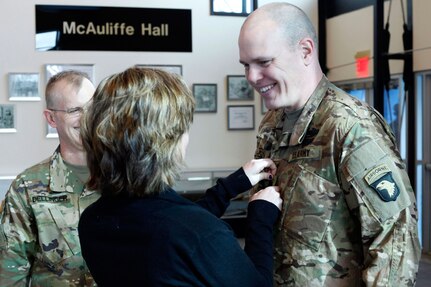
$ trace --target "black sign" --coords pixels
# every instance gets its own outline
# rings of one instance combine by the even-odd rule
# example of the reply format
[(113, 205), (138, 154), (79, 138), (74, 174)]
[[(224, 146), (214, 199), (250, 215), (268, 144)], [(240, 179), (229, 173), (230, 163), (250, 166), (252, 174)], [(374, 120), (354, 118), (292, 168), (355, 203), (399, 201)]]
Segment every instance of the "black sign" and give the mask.
[(174, 52), (192, 52), (191, 10), (175, 9), (133, 8), (109, 7), (79, 6), (36, 5), (36, 50), (42, 51), (51, 50), (79, 50), (102, 51), (151, 51)]

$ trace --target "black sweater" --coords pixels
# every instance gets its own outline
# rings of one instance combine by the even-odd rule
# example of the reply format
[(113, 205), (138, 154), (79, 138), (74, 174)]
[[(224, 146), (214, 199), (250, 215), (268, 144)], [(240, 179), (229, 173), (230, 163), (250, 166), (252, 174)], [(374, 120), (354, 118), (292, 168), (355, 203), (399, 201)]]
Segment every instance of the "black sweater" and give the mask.
[(272, 252), (273, 242), (272, 236), (273, 226), (279, 214), (279, 210), (274, 205), (262, 200), (257, 200), (249, 203), (244, 253), (228, 224), (219, 219), (226, 209), (231, 198), (251, 187), (249, 181), (241, 168), (227, 178), (219, 180), (216, 186), (209, 189), (203, 199), (194, 203), (180, 196), (173, 189), (168, 189), (153, 197), (126, 199), (102, 197), (84, 211), (80, 220), (79, 229), (82, 253), (95, 280), (101, 286), (236, 286), (272, 286), (272, 269), (273, 265)]

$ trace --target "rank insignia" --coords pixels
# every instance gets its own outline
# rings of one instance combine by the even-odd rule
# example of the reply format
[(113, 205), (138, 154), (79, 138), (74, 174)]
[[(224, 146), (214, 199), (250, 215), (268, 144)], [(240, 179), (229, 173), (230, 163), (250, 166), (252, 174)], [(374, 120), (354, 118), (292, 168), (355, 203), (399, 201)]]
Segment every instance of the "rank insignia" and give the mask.
[(384, 163), (383, 165), (378, 166), (366, 174), (365, 179), (369, 185), (376, 191), (383, 201), (387, 202), (396, 200), (400, 193), (399, 189), (394, 180), (392, 174), (392, 172)]

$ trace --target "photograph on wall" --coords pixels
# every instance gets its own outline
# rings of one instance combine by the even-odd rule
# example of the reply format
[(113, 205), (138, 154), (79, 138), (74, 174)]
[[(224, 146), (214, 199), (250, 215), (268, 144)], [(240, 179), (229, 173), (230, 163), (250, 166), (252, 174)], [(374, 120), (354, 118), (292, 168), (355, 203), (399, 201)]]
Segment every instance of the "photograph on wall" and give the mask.
[(265, 102), (262, 96), (260, 96), (261, 98), (261, 113), (264, 114), (268, 111), (268, 109), (265, 104)]
[(134, 66), (141, 68), (150, 68), (159, 69), (168, 72), (174, 73), (179, 75), (182, 76), (182, 65), (151, 65), (143, 64), (139, 64)]
[(46, 138), (58, 138), (58, 134), (56, 128), (51, 127), (47, 122), (47, 131)]
[(16, 132), (15, 119), (15, 105), (1, 104), (0, 107), (0, 133), (11, 133)]
[[(75, 70), (86, 73), (92, 82), (96, 85), (94, 77), (94, 65), (92, 64), (46, 64), (45, 66), (46, 78), (46, 83), (48, 82), (51, 77), (60, 72), (70, 70)], [(58, 136), (57, 132), (55, 128), (53, 128), (47, 124), (47, 131), (46, 138), (58, 138)]]
[(241, 100), (246, 101), (255, 99), (254, 98), (254, 94), (252, 86), (249, 84), (245, 76), (237, 75), (228, 75), (227, 78), (227, 99), (230, 100)]
[(94, 77), (94, 65), (92, 64), (46, 64), (45, 66), (46, 78), (46, 84), (50, 78), (54, 75), (60, 72), (70, 70), (75, 70), (83, 72), (87, 74), (94, 85), (96, 85)]
[(252, 105), (245, 105), (239, 106), (227, 106), (228, 112), (228, 130), (253, 130), (254, 128), (254, 106)]
[(213, 113), (217, 112), (217, 84), (193, 84), (192, 91), (193, 89), (193, 94), (195, 98), (196, 104), (195, 112), (202, 113)]
[(39, 73), (9, 73), (8, 77), (9, 93), (9, 101), (40, 101), (39, 88)]

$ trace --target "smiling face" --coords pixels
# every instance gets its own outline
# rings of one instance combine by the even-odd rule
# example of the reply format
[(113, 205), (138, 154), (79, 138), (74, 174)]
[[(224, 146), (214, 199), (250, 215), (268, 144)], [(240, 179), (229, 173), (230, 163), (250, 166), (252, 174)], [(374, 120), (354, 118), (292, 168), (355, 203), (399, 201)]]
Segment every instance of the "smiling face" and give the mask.
[[(81, 114), (80, 112), (69, 114), (63, 111), (53, 111), (48, 109), (45, 113), (49, 123), (52, 127), (57, 129), (58, 134), (62, 151), (66, 150), (69, 152), (83, 152), (82, 142), (80, 136), (80, 124)], [(53, 100), (53, 106), (48, 108), (59, 110), (66, 110), (77, 107), (82, 107), (90, 100), (93, 95), (95, 88), (91, 82), (87, 79), (83, 79), (81, 86), (78, 89), (69, 82), (65, 80), (60, 80), (55, 86), (55, 97)]]
[(322, 75), (318, 59), (314, 28), (305, 14), (296, 7), (286, 3), (270, 3), (254, 11), (246, 20), (241, 29), (238, 41), (239, 49), (240, 63), (244, 65), (246, 78), (253, 87), (262, 97), (268, 109), (286, 108), (288, 110), (296, 110), (304, 106), (320, 80)]
[(300, 44), (290, 48), (282, 32), (272, 20), (265, 20), (256, 25), (254, 21), (246, 23), (241, 31), (239, 39), (240, 61), (245, 66), (245, 74), (247, 79), (257, 92), (263, 97), (266, 107), (270, 109), (285, 107), (294, 109), (298, 108), (303, 104), (301, 92), (303, 84), (304, 72), (305, 66), (301, 56)]

